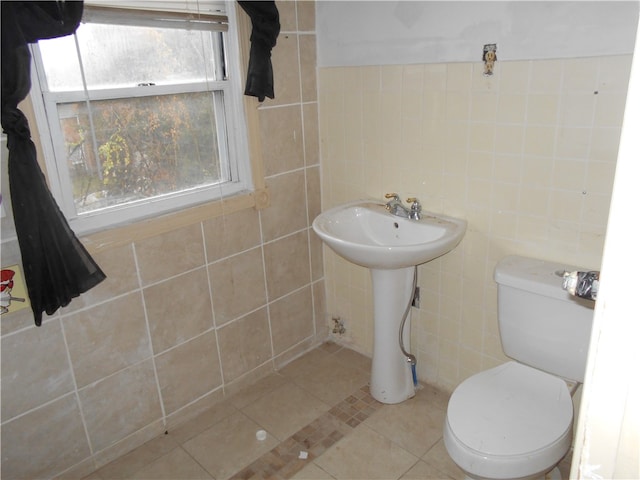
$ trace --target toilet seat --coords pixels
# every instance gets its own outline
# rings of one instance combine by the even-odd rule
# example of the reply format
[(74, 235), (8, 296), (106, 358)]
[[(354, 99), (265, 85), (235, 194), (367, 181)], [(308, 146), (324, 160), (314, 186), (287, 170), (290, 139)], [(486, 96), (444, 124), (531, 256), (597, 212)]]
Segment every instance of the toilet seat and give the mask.
[(459, 385), (450, 398), (445, 427), (445, 442), (450, 455), (460, 467), (472, 474), (492, 478), (518, 478), (543, 472), (554, 466), (567, 452), (571, 442), (573, 417), (573, 405), (566, 383), (559, 378), (515, 362), (510, 362), (472, 376)]

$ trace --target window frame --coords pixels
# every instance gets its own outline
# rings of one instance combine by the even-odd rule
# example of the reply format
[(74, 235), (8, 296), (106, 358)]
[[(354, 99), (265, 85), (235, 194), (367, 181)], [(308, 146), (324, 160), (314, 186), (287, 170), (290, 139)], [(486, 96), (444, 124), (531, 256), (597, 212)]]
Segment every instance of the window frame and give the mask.
[[(235, 162), (238, 176), (245, 180), (240, 183), (235, 183), (225, 191), (216, 185), (143, 200), (138, 215), (123, 218), (122, 207), (78, 216), (69, 215), (69, 223), (76, 233), (86, 235), (86, 243), (100, 249), (108, 245), (122, 244), (140, 237), (144, 238), (156, 231), (168, 231), (174, 223), (178, 226), (193, 223), (203, 216), (213, 216), (250, 207), (261, 209), (269, 205), (269, 195), (265, 187), (260, 142), (256, 100), (242, 95), (244, 78), (242, 66), (247, 64), (250, 28), (248, 17), (236, 13), (240, 11), (234, 2), (226, 2), (229, 28), (226, 33), (225, 50), (229, 78), (225, 84), (214, 81), (202, 83), (215, 84), (225, 90), (225, 108), (237, 121), (226, 124), (230, 157), (244, 160)], [(61, 177), (54, 154), (55, 148), (47, 117), (52, 114), (45, 100), (45, 95), (56, 101), (73, 99), (77, 92), (42, 92), (35, 67), (32, 71), (32, 81), (38, 83), (31, 96), (32, 103), (46, 165), (50, 187), (55, 198), (62, 204), (64, 211), (68, 216), (70, 202), (73, 206), (73, 192), (64, 193), (65, 179)], [(136, 96), (151, 96), (176, 90), (185, 91), (183, 86), (166, 86), (131, 87), (128, 91)], [(91, 99), (96, 100), (114, 93), (109, 91), (94, 91)], [(60, 128), (56, 113), (53, 124)], [(144, 226), (140, 234), (136, 233), (140, 225)], [(39, 62), (37, 51), (33, 61)], [(151, 224), (156, 224), (156, 228), (148, 229)], [(63, 159), (66, 164), (66, 152)], [(95, 242), (91, 237), (99, 238)]]

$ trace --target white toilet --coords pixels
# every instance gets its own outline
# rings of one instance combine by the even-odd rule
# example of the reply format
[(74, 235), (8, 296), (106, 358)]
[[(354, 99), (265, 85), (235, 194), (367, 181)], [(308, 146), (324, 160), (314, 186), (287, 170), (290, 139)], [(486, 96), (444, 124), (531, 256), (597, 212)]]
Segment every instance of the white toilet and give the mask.
[[(472, 376), (457, 386), (450, 399), (444, 429), (444, 442), (450, 457), (471, 479), (526, 479), (542, 477), (553, 469), (571, 448), (573, 429), (573, 406), (571, 396), (578, 382), (583, 382), (593, 314), (593, 303), (572, 297), (562, 289), (561, 272), (582, 269), (519, 256), (510, 256), (499, 262), (495, 271), (495, 279), (498, 285), (498, 320), (503, 349), (506, 355), (515, 360)], [(548, 476), (559, 478), (557, 469)]]

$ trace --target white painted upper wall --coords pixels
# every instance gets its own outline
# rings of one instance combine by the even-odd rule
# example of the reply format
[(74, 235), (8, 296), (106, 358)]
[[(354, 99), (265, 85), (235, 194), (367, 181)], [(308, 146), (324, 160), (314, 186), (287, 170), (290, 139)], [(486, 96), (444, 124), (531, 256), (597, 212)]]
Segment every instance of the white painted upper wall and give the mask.
[(319, 67), (482, 61), (483, 44), (497, 43), (498, 61), (582, 57), (633, 53), (640, 1), (427, 1), (408, 0), (400, 1), (336, 1), (318, 0), (316, 4), (316, 26)]

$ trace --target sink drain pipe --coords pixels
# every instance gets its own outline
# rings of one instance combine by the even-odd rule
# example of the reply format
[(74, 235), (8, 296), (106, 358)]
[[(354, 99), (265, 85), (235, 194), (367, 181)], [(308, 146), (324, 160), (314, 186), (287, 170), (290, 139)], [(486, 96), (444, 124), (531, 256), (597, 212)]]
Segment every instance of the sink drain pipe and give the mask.
[(399, 343), (401, 351), (406, 358), (407, 363), (411, 364), (411, 369), (414, 387), (418, 387), (418, 383), (416, 369), (416, 357), (405, 350), (403, 338), (404, 327), (412, 306), (417, 284), (417, 266), (414, 266), (413, 284), (411, 292), (399, 329)]

